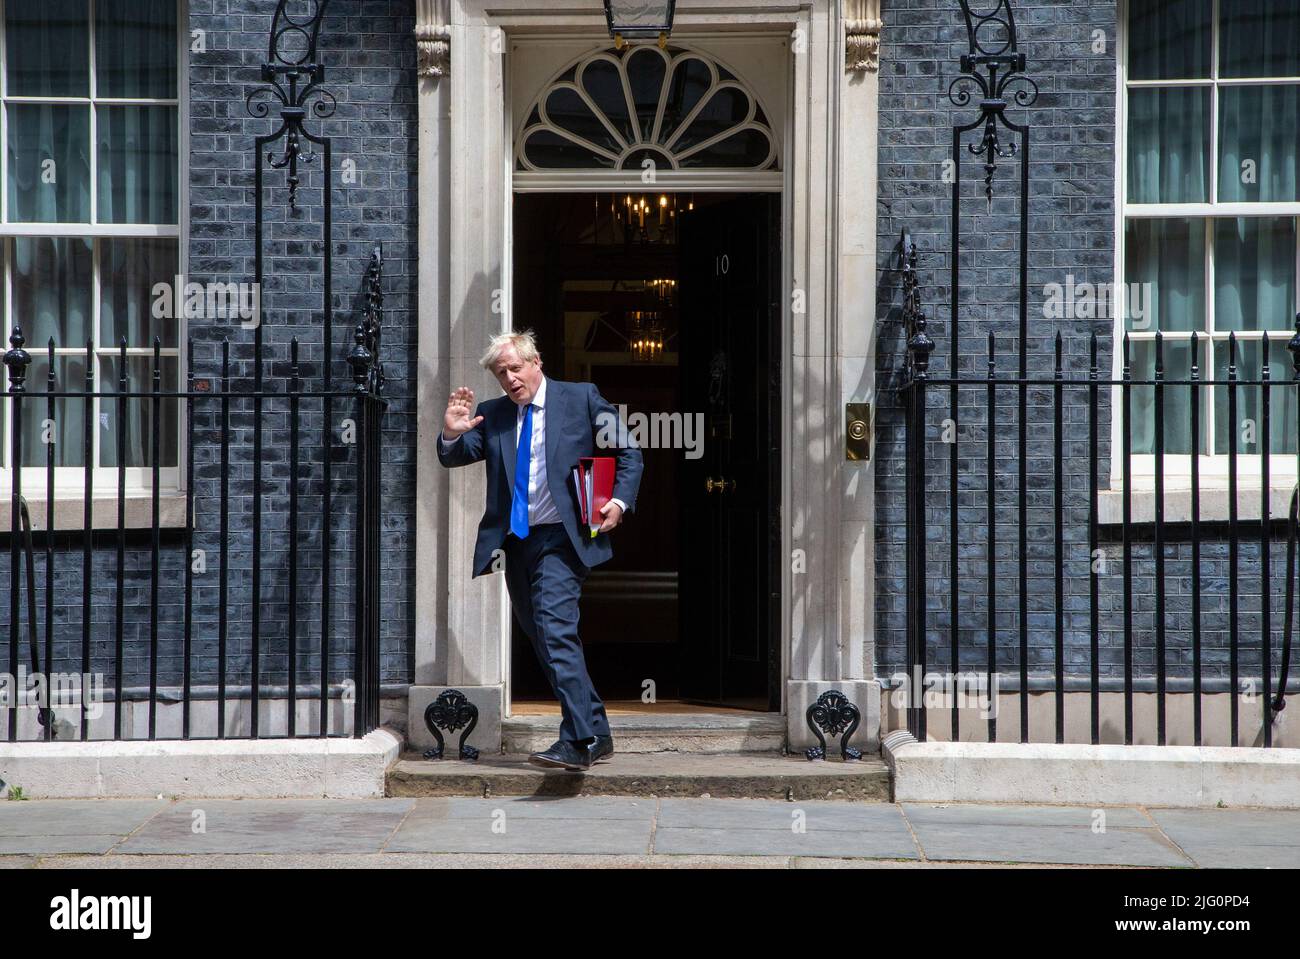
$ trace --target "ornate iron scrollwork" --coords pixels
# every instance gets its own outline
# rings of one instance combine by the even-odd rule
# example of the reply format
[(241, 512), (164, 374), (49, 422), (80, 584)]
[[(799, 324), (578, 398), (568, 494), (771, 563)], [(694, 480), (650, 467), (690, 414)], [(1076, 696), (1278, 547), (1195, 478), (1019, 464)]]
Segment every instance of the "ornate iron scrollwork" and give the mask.
[(910, 234), (904, 229), (900, 245), (900, 267), (903, 295), (902, 316), (907, 354), (907, 367), (908, 381), (924, 375), (928, 368), (929, 356), (936, 346), (927, 331), (927, 318), (921, 306), (919, 277), (917, 271), (919, 256), (918, 247)]
[[(272, 22), (268, 59), (262, 64), (261, 77), (269, 86), (256, 88), (246, 97), (246, 108), (251, 117), (264, 118), (271, 114), (271, 103), (258, 97), (265, 95), (279, 100), (282, 125), (269, 136), (258, 138), (259, 146), (267, 146), (284, 138), (283, 152), (277, 157), (274, 150), (267, 150), (266, 161), (273, 169), (288, 169), (289, 207), (296, 208), (297, 189), (301, 181), (297, 164), (315, 162), (318, 156), (309, 144), (321, 145), (324, 141), (308, 132), (302, 124), (309, 110), (317, 120), (333, 116), (337, 105), (336, 98), (320, 85), (324, 79), (324, 66), (317, 61), (317, 43), (325, 10), (330, 0), (279, 0)], [(295, 17), (290, 11), (290, 6), (308, 11)]]
[(353, 344), (346, 359), (352, 368), (356, 392), (378, 396), (382, 394), (385, 380), (380, 354), (383, 300), (382, 279), (382, 244), (377, 244), (373, 250), (366, 274), (365, 306), (362, 318), (355, 328)]
[(1011, 159), (1019, 150), (1014, 142), (1003, 146), (998, 129), (999, 123), (1014, 132), (1022, 132), (1023, 128), (1006, 120), (1004, 113), (1009, 92), (1017, 106), (1027, 107), (1035, 103), (1039, 92), (1036, 83), (1025, 74), (1026, 56), (1018, 50), (1016, 28), (1010, 0), (999, 0), (990, 11), (972, 11), (969, 0), (960, 0), (968, 35), (969, 52), (961, 57), (961, 74), (949, 84), (948, 97), (955, 106), (964, 107), (970, 103), (973, 90), (977, 87), (981, 97), (979, 118), (962, 129), (972, 130), (982, 125), (984, 130), (978, 143), (967, 144), (971, 154), (984, 158), (984, 190), (991, 210), (994, 180), (998, 158)]
[(840, 736), (840, 750), (843, 761), (862, 759), (862, 751), (849, 745), (849, 740), (860, 724), (861, 716), (859, 708), (839, 690), (830, 690), (820, 695), (806, 711), (806, 722), (820, 745), (805, 750), (806, 757), (810, 760), (826, 759), (826, 740), (824, 735)]
[(450, 689), (444, 691), (425, 709), (424, 722), (437, 743), (436, 747), (426, 750), (423, 755), (426, 760), (443, 759), (446, 743), (440, 729), (452, 733), (464, 726), (464, 731), (459, 738), (458, 753), (460, 759), (475, 760), (479, 759), (479, 750), (465, 743), (477, 724), (479, 716), (478, 708), (460, 690)]

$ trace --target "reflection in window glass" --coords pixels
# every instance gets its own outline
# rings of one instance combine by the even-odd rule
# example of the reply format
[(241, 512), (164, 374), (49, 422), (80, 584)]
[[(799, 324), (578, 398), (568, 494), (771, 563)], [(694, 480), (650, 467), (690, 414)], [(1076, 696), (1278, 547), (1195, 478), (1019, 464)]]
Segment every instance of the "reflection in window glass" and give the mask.
[(1128, 41), (1130, 65), (1129, 78), (1135, 80), (1208, 78), (1210, 74), (1212, 32), (1211, 28), (1212, 0), (1130, 0)]
[(1220, 5), (1221, 12), (1219, 66), (1220, 76), (1231, 78), (1300, 76), (1300, 0), (1223, 0)]
[[(153, 398), (143, 397), (125, 399), (126, 425), (124, 438), (119, 438), (118, 430), (120, 401), (108, 395), (100, 400), (102, 425), (100, 461), (103, 466), (118, 466), (118, 443), (125, 441), (126, 467), (152, 467), (152, 441), (155, 419)], [(178, 465), (178, 403), (174, 400), (164, 399), (158, 404), (161, 408), (160, 467), (174, 467)], [(153, 355), (128, 355), (126, 392), (153, 391)], [(101, 391), (111, 393), (120, 389), (119, 378), (120, 356), (103, 354), (100, 359)], [(160, 391), (177, 391), (177, 357), (162, 356)]]
[[(22, 461), (25, 466), (43, 467), (47, 465), (49, 451), (53, 449), (55, 467), (85, 466), (85, 414), (88, 407), (87, 400), (69, 397), (54, 399), (54, 413), (50, 414), (48, 396), (38, 396), (24, 401), (22, 405)], [(79, 392), (86, 389), (86, 359), (83, 355), (55, 355), (55, 390)], [(48, 351), (30, 351), (33, 360), (28, 369), (27, 389), (45, 394), (49, 391), (48, 375), (50, 368)], [(49, 419), (53, 420), (52, 426), (45, 422)]]
[(8, 96), (89, 96), (89, 12), (87, 0), (5, 0), (5, 45)]
[(29, 352), (45, 347), (52, 336), (57, 348), (84, 349), (87, 340), (93, 336), (92, 290), (93, 260), (91, 240), (86, 238), (18, 237), (12, 240), (13, 319), (20, 325), (27, 339)]
[(1219, 200), (1225, 202), (1280, 202), (1300, 200), (1300, 84), (1259, 86), (1227, 86), (1220, 89), (1219, 131), (1220, 135)]
[(98, 97), (167, 99), (177, 97), (177, 33), (175, 0), (95, 0), (95, 60), (97, 91)]
[[(1229, 422), (1228, 385), (1214, 387), (1215, 417), (1214, 453), (1228, 453), (1229, 429), (1236, 438), (1237, 453), (1255, 455), (1262, 453), (1264, 386), (1237, 386), (1237, 416), (1235, 424)], [(1297, 448), (1296, 402), (1290, 354), (1286, 348), (1287, 336), (1269, 337), (1269, 374), (1272, 381), (1281, 385), (1268, 387), (1270, 410), (1269, 436), (1271, 453), (1295, 453)], [(1262, 340), (1237, 340), (1237, 380), (1262, 380)], [(1215, 380), (1228, 380), (1229, 343), (1223, 339), (1215, 342)]]
[(1296, 266), (1296, 234), (1294, 218), (1221, 218), (1214, 221), (1215, 240), (1215, 327), (1217, 331), (1261, 330), (1266, 329), (1291, 330), (1296, 310), (1295, 278)]
[(97, 107), (98, 169), (98, 215), (101, 223), (176, 223), (178, 218), (176, 108), (167, 106)]
[(1134, 88), (1128, 92), (1128, 201), (1138, 203), (1206, 202), (1209, 198), (1209, 124), (1210, 90), (1202, 87), (1163, 89)]
[(1133, 219), (1126, 222), (1125, 243), (1125, 276), (1128, 291), (1125, 296), (1126, 327), (1131, 331), (1188, 331), (1205, 329), (1205, 240), (1203, 221), (1190, 219)]
[[(1166, 385), (1162, 387), (1164, 438), (1164, 453), (1171, 455), (1186, 455), (1191, 453), (1191, 386)], [(1150, 454), (1155, 452), (1156, 386), (1132, 386), (1131, 406), (1133, 419), (1132, 436), (1132, 452), (1136, 454)], [(1164, 338), (1161, 347), (1163, 380), (1189, 380), (1191, 375), (1192, 351), (1190, 339)], [(1156, 343), (1151, 339), (1130, 341), (1131, 378), (1138, 381), (1156, 379)], [(1204, 379), (1204, 367), (1199, 373)]]
[(8, 125), (7, 161), (9, 220), (19, 222), (90, 222), (90, 181), (89, 108), (85, 106), (11, 104), (7, 107)]

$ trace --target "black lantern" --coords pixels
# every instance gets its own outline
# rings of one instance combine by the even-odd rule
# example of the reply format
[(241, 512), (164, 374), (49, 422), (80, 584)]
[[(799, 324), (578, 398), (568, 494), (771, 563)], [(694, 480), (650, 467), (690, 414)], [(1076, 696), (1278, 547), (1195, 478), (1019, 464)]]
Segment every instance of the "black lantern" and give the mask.
[(621, 49), (628, 39), (658, 38), (659, 47), (665, 47), (671, 30), (674, 16), (675, 0), (604, 0), (604, 7), (609, 31), (617, 49)]

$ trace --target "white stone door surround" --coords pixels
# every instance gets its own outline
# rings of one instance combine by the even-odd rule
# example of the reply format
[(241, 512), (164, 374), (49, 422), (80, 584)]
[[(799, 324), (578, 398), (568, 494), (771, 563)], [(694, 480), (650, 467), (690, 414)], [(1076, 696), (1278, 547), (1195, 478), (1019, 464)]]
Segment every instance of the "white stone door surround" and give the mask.
[[(874, 402), (876, 111), (875, 41), (880, 15), (870, 0), (709, 0), (679, 0), (672, 38), (737, 64), (718, 51), (765, 39), (783, 45), (784, 58), (767, 66), (765, 82), (784, 75), (788, 107), (780, 121), (783, 210), (783, 336), (782, 511), (785, 556), (780, 633), (787, 728), (792, 749), (811, 744), (803, 712), (821, 691), (839, 687), (864, 710), (860, 744), (874, 746), (879, 726), (879, 685), (874, 679), (874, 463), (847, 463), (844, 454), (844, 403)], [(459, 688), (481, 709), (474, 743), (489, 750), (499, 743), (508, 676), (509, 610), (502, 576), (471, 577), (470, 558), (484, 499), (482, 469), (444, 470), (434, 454), (446, 397), (454, 385), (468, 384), (483, 399), (497, 394), (498, 386), (476, 363), (490, 335), (510, 327), (510, 207), (513, 185), (512, 49), (547, 41), (576, 55), (608, 40), (602, 5), (594, 0), (578, 0), (558, 10), (547, 0), (416, 0), (419, 47), (419, 225), (416, 672), (409, 703), (409, 739), (416, 749), (432, 744), (423, 722), (424, 706), (444, 688)]]

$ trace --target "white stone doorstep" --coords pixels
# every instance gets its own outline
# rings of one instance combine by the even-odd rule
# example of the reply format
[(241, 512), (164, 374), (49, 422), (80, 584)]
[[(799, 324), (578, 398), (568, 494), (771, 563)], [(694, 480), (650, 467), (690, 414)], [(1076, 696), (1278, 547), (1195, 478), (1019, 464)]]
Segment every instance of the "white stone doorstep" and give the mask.
[(906, 732), (896, 731), (882, 741), (882, 752), (892, 771), (895, 802), (986, 802), (1084, 805), (1142, 805), (1197, 808), (1212, 807), (1300, 808), (1300, 749), (1125, 745), (918, 742)]
[(243, 798), (376, 798), (384, 796), (386, 771), (400, 754), (402, 738), (387, 729), (378, 729), (361, 738), (240, 739), (173, 741), (101, 741), (0, 743), (0, 778), (7, 786), (21, 786), (24, 795), (31, 798)]

